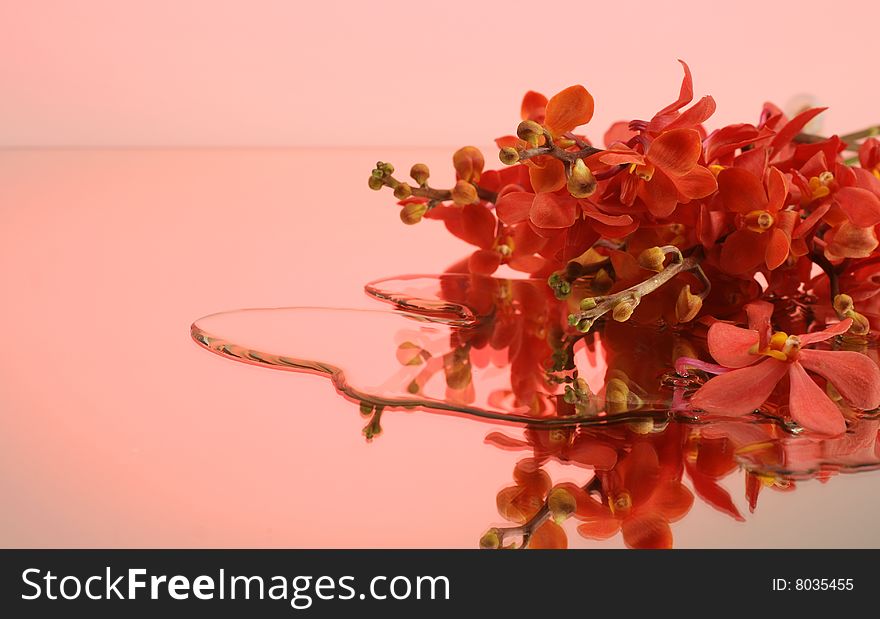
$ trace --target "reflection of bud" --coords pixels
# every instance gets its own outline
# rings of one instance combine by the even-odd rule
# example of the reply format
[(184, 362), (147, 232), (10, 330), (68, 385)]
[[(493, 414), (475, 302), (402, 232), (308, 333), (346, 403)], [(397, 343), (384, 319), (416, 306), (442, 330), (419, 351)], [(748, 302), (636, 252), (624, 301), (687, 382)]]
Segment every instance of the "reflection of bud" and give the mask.
[(481, 549), (492, 550), (500, 548), (502, 541), (502, 532), (496, 528), (491, 528), (485, 533), (483, 535), (480, 539), (479, 545)]
[(505, 147), (500, 150), (499, 154), (499, 158), (502, 163), (506, 165), (512, 165), (518, 162), (520, 157), (518, 152), (515, 148), (511, 147)]
[(410, 175), (413, 180), (421, 186), (425, 185), (430, 175), (429, 169), (427, 165), (423, 163), (416, 163), (411, 167)]
[(393, 194), (397, 199), (402, 200), (406, 199), (412, 196), (412, 188), (408, 184), (404, 183), (399, 183), (394, 189)]
[(398, 346), (396, 356), (399, 363), (409, 366), (421, 365), (426, 357), (430, 357), (429, 353), (416, 344), (410, 341), (405, 341)]
[(657, 272), (664, 271), (665, 254), (660, 247), (655, 246), (644, 250), (640, 254), (638, 258), (638, 262), (641, 267), (645, 269)]
[(848, 311), (844, 316), (853, 320), (852, 324), (847, 333), (860, 336), (866, 335), (870, 330), (870, 323), (865, 316), (853, 310)]
[(447, 386), (451, 389), (458, 390), (462, 390), (468, 387), (472, 380), (470, 360), (466, 349), (457, 349), (444, 355), (444, 368)]
[(403, 206), (400, 212), (400, 218), (403, 223), (409, 225), (413, 225), (419, 223), (424, 215), (427, 211), (427, 203), (421, 202), (410, 202)]
[(593, 293), (600, 295), (607, 293), (614, 285), (614, 281), (609, 274), (604, 268), (600, 268), (596, 273), (590, 284), (590, 288)]
[(451, 192), (453, 201), (458, 205), (465, 205), (473, 203), (477, 201), (478, 195), (475, 187), (470, 183), (464, 180), (459, 180), (456, 183)]
[(547, 500), (547, 505), (553, 519), (560, 524), (574, 513), (577, 509), (576, 498), (567, 490), (560, 487), (555, 487), (549, 494)]
[(691, 293), (689, 283), (681, 288), (676, 302), (675, 311), (676, 317), (680, 323), (692, 321), (702, 308), (702, 298)]
[(571, 174), (567, 183), (567, 189), (572, 196), (579, 199), (588, 197), (596, 191), (598, 185), (595, 177), (582, 159), (577, 159), (571, 170)]
[(630, 391), (626, 383), (622, 380), (617, 378), (613, 378), (606, 384), (605, 401), (605, 409), (608, 414), (615, 414), (625, 412), (629, 409), (627, 402)]

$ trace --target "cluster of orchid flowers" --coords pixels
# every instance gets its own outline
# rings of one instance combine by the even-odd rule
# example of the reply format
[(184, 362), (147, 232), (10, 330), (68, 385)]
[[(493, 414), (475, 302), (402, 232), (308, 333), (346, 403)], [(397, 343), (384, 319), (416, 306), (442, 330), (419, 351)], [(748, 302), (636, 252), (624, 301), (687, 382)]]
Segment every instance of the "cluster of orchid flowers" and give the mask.
[[(594, 100), (585, 87), (572, 85), (550, 98), (531, 91), (523, 99), (516, 135), (496, 139), (503, 168), (487, 171), (482, 151), (468, 145), (452, 155), (457, 181), (449, 190), (431, 187), (428, 166), (416, 163), (409, 172), (414, 184), (396, 179), (393, 165), (379, 162), (369, 178), (371, 189), (393, 188), (404, 224), (440, 219), (451, 233), (476, 247), (472, 254), (448, 270), (486, 277), (503, 266), (533, 278), (545, 278), (557, 299), (566, 307), (567, 327), (571, 331), (588, 332), (598, 320), (673, 325), (690, 322), (708, 329), (708, 348), (716, 364), (690, 358), (676, 367), (715, 374), (689, 400), (694, 412), (738, 417), (756, 411), (780, 385), (789, 391), (788, 416), (809, 432), (832, 437), (846, 431), (845, 407), (868, 410), (880, 407), (880, 371), (874, 361), (854, 350), (812, 350), (808, 346), (842, 337), (868, 338), (880, 298), (880, 256), (877, 232), (880, 221), (880, 143), (872, 130), (825, 138), (803, 132), (823, 108), (806, 109), (790, 119), (774, 105), (765, 104), (757, 124), (734, 124), (709, 132), (702, 126), (716, 110), (710, 95), (695, 101), (690, 69), (682, 62), (685, 74), (678, 98), (648, 120), (615, 123), (604, 135), (604, 148), (596, 147), (577, 129), (592, 120)], [(811, 298), (817, 314), (801, 335), (774, 331), (773, 300)]]

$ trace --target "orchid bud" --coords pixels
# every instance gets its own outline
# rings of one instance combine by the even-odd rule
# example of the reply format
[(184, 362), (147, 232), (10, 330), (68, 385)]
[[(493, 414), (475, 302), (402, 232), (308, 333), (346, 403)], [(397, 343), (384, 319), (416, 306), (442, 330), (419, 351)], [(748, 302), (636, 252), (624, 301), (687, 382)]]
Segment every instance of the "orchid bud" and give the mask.
[(581, 311), (588, 311), (595, 308), (597, 305), (595, 298), (591, 297), (586, 297), (580, 301), (579, 307)]
[(376, 191), (381, 190), (384, 185), (382, 178), (375, 175), (371, 175), (368, 182), (369, 188)]
[(491, 528), (480, 538), (479, 545), (480, 548), (486, 550), (492, 550), (499, 549), (501, 546), (503, 535), (501, 531), (497, 528)]
[(693, 294), (690, 289), (690, 285), (688, 284), (681, 289), (676, 302), (675, 311), (676, 317), (679, 323), (689, 322), (694, 319), (702, 308), (702, 297)]
[(407, 225), (413, 225), (419, 223), (427, 211), (428, 205), (424, 202), (409, 202), (403, 206), (400, 212), (400, 218), (403, 223)]
[(456, 151), (453, 155), (453, 164), (459, 179), (471, 182), (478, 181), (482, 172), (485, 163), (483, 155), (480, 150), (472, 146), (466, 146)]
[(833, 300), (833, 306), (838, 315), (842, 317), (845, 316), (848, 311), (854, 311), (854, 303), (852, 297), (846, 294), (837, 294)]
[(660, 247), (655, 246), (642, 251), (638, 257), (638, 263), (644, 269), (656, 272), (660, 272), (664, 270), (664, 264), (666, 255)]
[(520, 123), (517, 128), (517, 136), (521, 139), (535, 146), (537, 145), (539, 138), (543, 136), (544, 130), (540, 124), (530, 120), (525, 120)]
[(475, 203), (478, 199), (478, 195), (475, 187), (470, 182), (463, 180), (456, 181), (456, 183), (451, 192), (453, 201), (458, 205), (465, 205)]
[(425, 185), (429, 179), (430, 173), (428, 166), (423, 163), (415, 163), (410, 170), (410, 176), (415, 182), (421, 186)]
[(567, 183), (567, 189), (572, 196), (579, 199), (588, 197), (596, 191), (598, 184), (595, 177), (582, 159), (577, 159), (572, 168), (570, 176)]
[(639, 303), (639, 299), (635, 297), (631, 298), (631, 299), (618, 302), (614, 307), (612, 311), (612, 316), (615, 321), (622, 322), (629, 320)]
[(514, 165), (519, 161), (520, 157), (519, 153), (516, 148), (510, 147), (505, 147), (500, 150), (499, 154), (499, 158), (501, 162), (505, 165)]
[(557, 487), (551, 490), (547, 498), (547, 505), (554, 521), (560, 524), (573, 514), (577, 508), (576, 498), (565, 488)]
[(404, 200), (412, 196), (412, 188), (408, 184), (404, 183), (400, 183), (394, 188), (393, 195), (399, 200)]

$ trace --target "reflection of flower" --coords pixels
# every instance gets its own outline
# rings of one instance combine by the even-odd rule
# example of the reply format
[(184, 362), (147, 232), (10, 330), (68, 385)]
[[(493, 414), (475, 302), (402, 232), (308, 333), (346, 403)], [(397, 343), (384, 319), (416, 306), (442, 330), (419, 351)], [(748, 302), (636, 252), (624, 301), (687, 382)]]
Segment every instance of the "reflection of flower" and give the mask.
[(584, 492), (577, 502), (576, 518), (584, 522), (576, 528), (581, 535), (590, 539), (608, 539), (620, 531), (627, 546), (633, 548), (672, 548), (672, 535), (669, 524), (680, 519), (689, 511), (693, 501), (693, 494), (680, 482), (680, 460), (673, 466), (663, 466), (654, 447), (647, 440), (634, 443), (631, 451), (604, 481), (603, 487), (608, 502), (601, 502)]
[(805, 428), (824, 435), (836, 435), (845, 431), (846, 425), (838, 407), (808, 374), (807, 369), (827, 379), (841, 395), (854, 406), (864, 409), (880, 407), (880, 368), (867, 357), (853, 351), (833, 351), (802, 349), (807, 345), (823, 341), (847, 331), (852, 321), (848, 319), (821, 331), (799, 335), (788, 335), (782, 332), (771, 333), (770, 319), (773, 305), (763, 302), (755, 302), (746, 306), (749, 318), (749, 330), (717, 321), (709, 330), (709, 350), (718, 363), (734, 370), (714, 377), (696, 392), (691, 400), (692, 406), (713, 414), (738, 416), (753, 412), (767, 400), (780, 381), (787, 376), (790, 384), (789, 407), (792, 418)]

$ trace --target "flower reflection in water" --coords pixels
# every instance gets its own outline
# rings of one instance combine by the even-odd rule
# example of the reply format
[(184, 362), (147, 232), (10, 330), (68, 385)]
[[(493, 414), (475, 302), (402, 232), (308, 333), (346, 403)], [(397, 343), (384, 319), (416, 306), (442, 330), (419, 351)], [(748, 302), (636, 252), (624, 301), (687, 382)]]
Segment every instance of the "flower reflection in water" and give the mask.
[[(447, 274), (440, 276), (408, 276), (368, 284), (367, 294), (393, 305), (391, 312), (294, 308), (229, 312), (199, 319), (192, 327), (194, 340), (216, 353), (253, 364), (328, 375), (342, 396), (358, 403), (362, 414), (370, 417), (363, 434), (370, 440), (381, 432), (381, 415), (388, 410), (434, 410), (504, 422), (505, 426), (488, 432), (486, 442), (493, 447), (523, 453), (495, 501), (505, 525), (490, 527), (479, 541), (481, 547), (565, 548), (570, 534), (597, 541), (619, 535), (631, 548), (668, 548), (673, 546), (673, 527), (698, 499), (738, 521), (744, 519), (721, 480), (742, 475), (744, 492), (753, 511), (763, 490), (791, 491), (801, 480), (880, 468), (877, 412), (858, 410), (818, 374), (808, 377), (839, 411), (847, 427), (844, 433), (829, 437), (797, 424), (789, 413), (789, 380), (783, 375), (765, 403), (749, 414), (725, 415), (716, 394), (710, 414), (689, 405), (694, 392), (727, 370), (710, 354), (705, 321), (679, 326), (645, 303), (624, 323), (608, 320), (584, 334), (566, 320), (589, 290), (575, 291), (561, 302), (541, 280), (509, 280), (477, 275)], [(773, 328), (789, 333), (813, 333), (825, 328), (824, 318), (812, 310), (810, 297), (783, 297), (767, 307)], [(858, 337), (841, 334), (812, 346), (827, 351), (846, 350), (877, 363), (877, 347), (872, 335)], [(319, 337), (341, 324), (361, 336), (356, 339)], [(549, 471), (565, 469), (567, 482), (554, 482)], [(732, 324), (747, 324), (745, 313), (728, 317)], [(586, 277), (578, 285), (588, 288), (602, 283)], [(741, 394), (731, 393), (731, 404), (739, 402)]]

